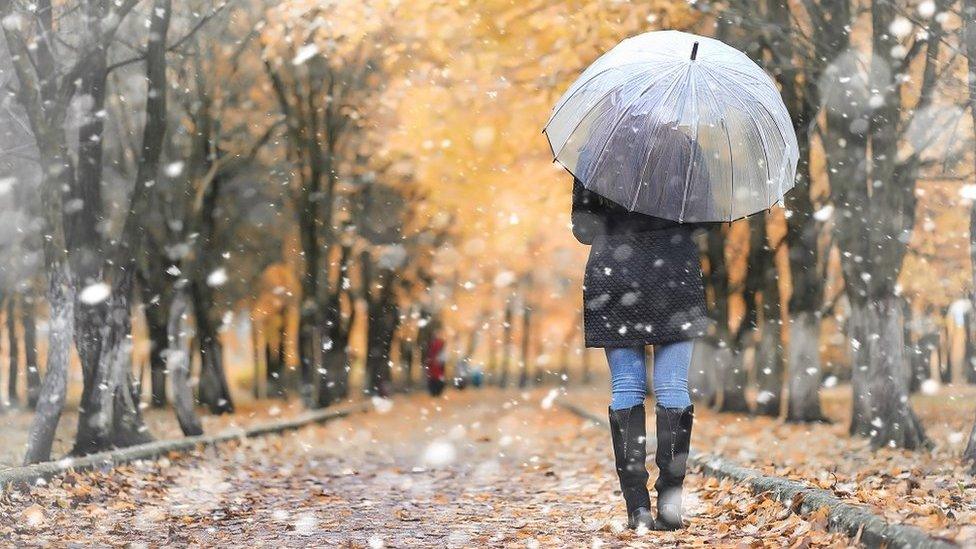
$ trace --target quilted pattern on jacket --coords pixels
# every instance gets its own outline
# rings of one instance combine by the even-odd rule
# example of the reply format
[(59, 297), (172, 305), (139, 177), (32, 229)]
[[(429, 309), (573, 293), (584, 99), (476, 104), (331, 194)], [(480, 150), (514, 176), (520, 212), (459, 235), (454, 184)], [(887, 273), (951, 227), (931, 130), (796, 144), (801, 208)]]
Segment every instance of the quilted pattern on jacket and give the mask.
[(614, 347), (661, 344), (699, 337), (706, 333), (710, 322), (706, 312), (703, 283), (698, 249), (692, 237), (693, 229), (689, 227), (675, 228), (649, 232), (601, 235), (594, 239), (584, 278), (584, 330), (586, 347)]

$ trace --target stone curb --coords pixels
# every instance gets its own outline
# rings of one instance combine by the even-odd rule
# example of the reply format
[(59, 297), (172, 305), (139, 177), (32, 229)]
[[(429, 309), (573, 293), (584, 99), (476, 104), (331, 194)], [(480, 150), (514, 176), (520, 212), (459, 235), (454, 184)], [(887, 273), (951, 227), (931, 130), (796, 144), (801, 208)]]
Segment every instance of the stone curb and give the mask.
[(173, 452), (185, 453), (200, 447), (215, 446), (223, 442), (252, 438), (296, 430), (309, 425), (323, 423), (370, 409), (368, 402), (364, 401), (331, 409), (312, 411), (291, 419), (259, 424), (251, 427), (227, 430), (213, 435), (203, 435), (156, 441), (124, 448), (97, 453), (75, 458), (70, 457), (59, 460), (12, 468), (0, 472), (0, 489), (6, 489), (13, 486), (36, 483), (39, 479), (45, 479), (71, 471), (81, 471), (99, 469), (109, 469), (113, 466), (134, 461), (155, 459)]

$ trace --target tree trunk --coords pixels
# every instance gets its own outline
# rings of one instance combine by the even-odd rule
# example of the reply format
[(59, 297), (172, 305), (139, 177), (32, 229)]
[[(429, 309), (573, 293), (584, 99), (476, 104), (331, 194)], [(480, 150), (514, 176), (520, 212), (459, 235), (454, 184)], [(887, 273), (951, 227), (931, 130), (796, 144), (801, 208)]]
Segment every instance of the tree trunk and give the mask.
[(207, 405), (212, 414), (219, 415), (226, 413), (233, 413), (234, 407), (224, 369), (222, 357), (222, 347), (217, 330), (210, 317), (214, 305), (210, 288), (206, 287), (206, 281), (194, 281), (190, 283), (198, 343), (200, 348), (201, 366), (198, 394), (201, 403)]
[(169, 346), (168, 338), (167, 321), (163, 313), (163, 302), (152, 303), (144, 301), (144, 316), (146, 321), (150, 346), (150, 368), (151, 398), (150, 402), (153, 407), (162, 407), (167, 404), (166, 389), (166, 380), (167, 368), (164, 354)]
[[(976, 126), (976, 0), (963, 0), (962, 5), (964, 28), (963, 36), (968, 67), (968, 100), (972, 123)], [(970, 261), (972, 270), (973, 286), (973, 294), (972, 301), (976, 307), (976, 200), (972, 200), (970, 206)], [(972, 464), (972, 472), (976, 475), (976, 424), (975, 422), (964, 455)], [(976, 364), (969, 364), (969, 370), (974, 373), (971, 382), (976, 381)], [(976, 309), (972, 312), (976, 316)]]
[(514, 296), (510, 296), (506, 303), (503, 325), (503, 337), (501, 349), (502, 355), (500, 363), (500, 371), (497, 384), (501, 387), (507, 387), (511, 360), (512, 356), (513, 331), (514, 313)]
[[(318, 378), (317, 405), (322, 408), (349, 396), (349, 364), (348, 345), (351, 327), (355, 317), (355, 304), (350, 296), (350, 316), (344, 317), (342, 313), (342, 289), (340, 283), (327, 298), (323, 313), (326, 319), (322, 330), (326, 337), (322, 342), (324, 351), (321, 356), (322, 363)], [(368, 386), (374, 382), (370, 369), (375, 363), (375, 357), (371, 362), (367, 355), (366, 376), (364, 383)], [(345, 265), (349, 257), (349, 248), (343, 245), (339, 265)], [(367, 323), (367, 332), (372, 328)]]
[(948, 325), (945, 319), (948, 315), (948, 310), (942, 316), (943, 323), (940, 330), (936, 335), (935, 340), (937, 343), (937, 365), (940, 376), (941, 383), (945, 384), (949, 384), (953, 383), (953, 365), (951, 349), (952, 348), (950, 335), (948, 331)]
[(904, 354), (906, 362), (906, 366), (905, 370), (907, 377), (908, 389), (910, 394), (914, 393), (919, 389), (921, 380), (917, 378), (913, 360), (915, 356), (915, 346), (912, 340), (911, 323), (912, 325), (912, 312), (910, 304), (907, 299), (901, 298), (903, 318), (902, 323), (903, 334), (902, 339), (904, 347)]
[(408, 392), (414, 388), (413, 374), (415, 359), (415, 343), (405, 332), (405, 327), (402, 327), (398, 339), (398, 347), (400, 370), (400, 380), (399, 385), (401, 391)]
[(749, 413), (749, 407), (745, 395), (745, 387), (747, 383), (747, 374), (744, 363), (745, 347), (736, 345), (734, 349), (728, 348), (723, 352), (722, 375), (722, 393), (721, 402), (717, 409), (718, 412)]
[(721, 371), (722, 364), (732, 362), (727, 346), (719, 347), (717, 339), (710, 337), (704, 337), (696, 342), (689, 374), (689, 386), (692, 399), (701, 403), (707, 407), (715, 405), (718, 399), (718, 377), (717, 372)]
[(821, 410), (819, 394), (821, 383), (820, 340), (821, 322), (816, 313), (805, 311), (791, 313), (789, 341), (789, 397), (787, 407), (787, 422), (810, 422), (827, 421)]
[[(136, 177), (121, 231), (106, 257), (104, 251), (96, 254), (104, 279), (111, 281), (111, 290), (102, 307), (85, 307), (90, 312), (101, 308), (105, 312), (104, 323), (87, 327), (88, 337), (97, 332), (99, 350), (96, 363), (89, 365), (89, 383), (80, 408), (78, 429), (73, 453), (81, 454), (151, 441), (142, 419), (139, 403), (138, 386), (132, 382), (131, 359), (131, 303), (136, 267), (136, 251), (142, 247), (142, 220), (146, 206), (147, 190), (156, 179), (166, 126), (166, 78), (165, 49), (170, 17), (170, 0), (155, 0), (150, 21), (146, 60), (147, 99), (145, 111), (146, 115)], [(93, 194), (101, 184), (101, 147), (95, 146), (84, 155), (79, 155), (79, 187)], [(91, 72), (84, 75), (83, 88), (89, 82), (97, 104), (104, 100), (106, 51), (103, 47), (91, 64)], [(83, 127), (80, 136), (90, 132), (92, 137), (82, 140), (100, 143), (102, 130), (100, 125), (91, 128)], [(81, 243), (80, 253), (101, 242), (101, 235), (94, 237), (90, 234)], [(93, 218), (92, 210), (78, 220), (90, 231), (100, 220)], [(92, 315), (85, 315), (87, 322), (92, 320)]]
[(869, 434), (873, 448), (887, 447), (913, 449), (923, 447), (927, 443), (923, 428), (912, 408), (909, 400), (908, 379), (904, 354), (902, 309), (898, 297), (891, 296), (877, 299), (869, 304), (866, 317), (868, 338), (866, 343), (870, 376), (868, 384), (868, 411), (871, 429)]
[(398, 314), (395, 304), (385, 297), (369, 304), (367, 313), (369, 317), (366, 337), (367, 343), (366, 370), (370, 377), (367, 381), (367, 393), (383, 396), (389, 396), (391, 379), (390, 366), (390, 358), (393, 340), (398, 318)]
[(731, 338), (732, 361), (723, 369), (723, 396), (719, 411), (745, 413), (750, 411), (746, 398), (745, 389), (748, 382), (748, 377), (745, 365), (745, 354), (749, 347), (753, 346), (759, 326), (759, 312), (758, 296), (763, 290), (767, 275), (767, 271), (772, 260), (767, 243), (765, 216), (754, 216), (749, 223), (750, 232), (749, 251), (747, 261), (747, 267), (742, 294), (745, 308), (742, 320)]
[(963, 461), (970, 464), (970, 473), (976, 476), (976, 422), (974, 422), (973, 428), (972, 428), (967, 445), (963, 453)]
[(532, 307), (527, 305), (523, 308), (522, 321), (522, 328), (520, 350), (520, 372), (518, 384), (519, 388), (525, 388), (529, 383), (530, 378), (529, 371), (531, 367), (530, 362), (530, 347), (532, 327)]
[(260, 335), (257, 323), (254, 318), (252, 310), (249, 320), (249, 328), (251, 348), (251, 352), (253, 371), (253, 378), (252, 397), (257, 400), (261, 398), (262, 394), (261, 387), (261, 354)]
[(500, 339), (498, 335), (497, 312), (492, 315), (491, 323), (488, 329), (488, 352), (485, 385), (497, 383), (499, 372), (498, 350), (500, 343)]
[[(317, 349), (321, 348), (322, 342), (316, 340), (316, 335), (321, 324), (319, 309), (319, 279), (321, 246), (319, 240), (319, 208), (315, 196), (321, 189), (321, 176), (313, 165), (309, 182), (303, 182), (298, 224), (304, 260), (299, 304), (298, 351), (300, 382), (299, 393), (308, 408), (315, 407), (315, 401), (328, 400), (328, 396), (321, 396), (317, 399), (313, 399), (315, 373), (319, 366), (315, 362), (315, 357), (319, 355)], [(331, 208), (331, 204), (326, 205)]]
[(757, 415), (777, 417), (781, 414), (783, 386), (783, 351), (781, 335), (782, 324), (780, 318), (766, 318), (762, 326), (762, 331), (755, 359), (756, 377), (759, 391), (755, 411)]
[(84, 455), (117, 447), (123, 447), (147, 442), (151, 439), (142, 419), (138, 396), (134, 391), (131, 368), (131, 300), (134, 268), (125, 268), (117, 272), (110, 295), (105, 301), (107, 308), (106, 320), (100, 331), (101, 340), (99, 357), (92, 388), (80, 411), (75, 446), (71, 453), (77, 455)]
[(937, 333), (933, 342), (931, 334), (924, 334), (920, 336), (916, 336), (916, 342), (910, 347), (911, 351), (910, 362), (912, 366), (913, 380), (911, 388), (913, 392), (919, 388), (923, 382), (931, 378), (932, 374), (932, 354), (938, 350), (939, 342)]
[(177, 290), (177, 294), (171, 302), (167, 327), (168, 346), (163, 354), (166, 366), (168, 368), (174, 407), (178, 422), (184, 435), (194, 436), (203, 434), (202, 426), (194, 408), (194, 400), (190, 382), (191, 330), (189, 326), (189, 313), (185, 290)]
[(285, 345), (286, 337), (285, 327), (286, 321), (285, 314), (282, 312), (279, 319), (280, 323), (278, 327), (276, 340), (267, 337), (265, 341), (266, 381), (266, 391), (268, 396), (275, 398), (284, 398), (286, 394), (284, 377), (285, 355)]
[(11, 294), (7, 301), (7, 306), (6, 317), (8, 337), (9, 374), (8, 381), (8, 400), (11, 406), (19, 404), (18, 389), (18, 379), (20, 367), (20, 361), (18, 341), (16, 330), (17, 319), (16, 310), (16, 294)]
[(310, 408), (316, 407), (312, 401), (314, 389), (314, 374), (317, 368), (314, 358), (317, 354), (316, 348), (321, 344), (316, 339), (316, 334), (318, 330), (318, 321), (317, 304), (314, 303), (314, 299), (309, 298), (302, 306), (299, 319), (298, 336), (299, 380), (298, 392), (306, 406)]
[(589, 385), (592, 381), (591, 362), (587, 347), (583, 346), (580, 353), (581, 363), (581, 382), (585, 385)]
[(327, 391), (321, 391), (319, 396), (320, 400), (319, 406), (324, 407), (348, 397), (349, 392), (348, 373), (349, 366), (348, 361), (348, 350), (344, 348), (333, 348), (326, 351), (323, 355), (323, 367), (326, 371), (324, 381)]
[(279, 370), (276, 354), (276, 350), (272, 344), (270, 339), (265, 339), (264, 343), (265, 365), (265, 396), (280, 398), (282, 396), (282, 388), (279, 382), (281, 374)]
[(767, 212), (761, 226), (756, 227), (762, 229), (761, 252), (757, 256), (757, 268), (761, 269), (761, 280), (758, 281), (762, 295), (760, 340), (757, 347), (754, 362), (755, 376), (759, 391), (756, 404), (755, 413), (759, 415), (778, 417), (782, 407), (784, 368), (782, 338), (782, 303), (779, 284), (779, 274), (775, 259), (775, 253), (771, 247), (766, 229), (770, 217)]
[(41, 388), (41, 379), (37, 355), (35, 307), (33, 297), (28, 296), (21, 302), (21, 323), (23, 327), (25, 355), (25, 367), (27, 382), (27, 396), (28, 406), (32, 409), (36, 408)]
[(560, 385), (568, 385), (570, 381), (570, 373), (569, 364), (572, 351), (579, 349), (574, 344), (579, 334), (579, 323), (573, 322), (563, 341), (560, 357)]
[(964, 335), (965, 341), (963, 362), (964, 376), (968, 384), (976, 384), (976, 347), (973, 336), (974, 328), (974, 324), (973, 320), (976, 315), (976, 303), (973, 308), (966, 312), (964, 326)]
[(58, 423), (63, 409), (67, 386), (71, 344), (73, 337), (75, 292), (71, 281), (72, 277), (66, 263), (56, 263), (47, 267), (49, 280), (48, 299), (50, 310), (47, 359), (44, 378), (42, 383), (36, 408), (29, 430), (25, 464), (37, 463), (50, 460), (52, 447)]
[[(364, 250), (360, 255), (360, 267), (362, 275), (362, 290), (367, 306), (366, 330), (365, 387), (366, 393), (382, 396), (389, 396), (392, 390), (391, 384), (392, 380), (390, 364), (393, 339), (399, 320), (399, 311), (396, 304), (395, 283), (395, 274), (393, 270), (377, 265), (373, 260), (369, 251)], [(333, 299), (333, 303), (329, 313), (342, 325), (340, 299)], [(340, 262), (344, 265), (349, 258), (345, 246)]]
[(867, 312), (865, 306), (858, 303), (852, 303), (852, 308), (849, 320), (849, 336), (851, 347), (852, 418), (849, 433), (854, 436), (869, 436), (871, 431), (871, 420), (868, 383), (870, 379), (869, 373), (867, 340), (870, 336), (867, 321)]

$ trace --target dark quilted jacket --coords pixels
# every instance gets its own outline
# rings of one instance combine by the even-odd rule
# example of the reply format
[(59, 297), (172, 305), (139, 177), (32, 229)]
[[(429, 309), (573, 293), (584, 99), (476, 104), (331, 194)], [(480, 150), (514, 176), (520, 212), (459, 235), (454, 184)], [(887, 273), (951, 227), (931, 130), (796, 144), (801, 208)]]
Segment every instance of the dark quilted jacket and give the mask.
[(621, 347), (662, 344), (694, 338), (706, 334), (710, 321), (706, 314), (703, 283), (698, 248), (693, 239), (694, 226), (651, 217), (630, 211), (588, 190), (578, 180), (574, 182), (572, 214), (573, 234), (581, 243), (592, 245), (584, 276), (584, 332), (586, 347)]

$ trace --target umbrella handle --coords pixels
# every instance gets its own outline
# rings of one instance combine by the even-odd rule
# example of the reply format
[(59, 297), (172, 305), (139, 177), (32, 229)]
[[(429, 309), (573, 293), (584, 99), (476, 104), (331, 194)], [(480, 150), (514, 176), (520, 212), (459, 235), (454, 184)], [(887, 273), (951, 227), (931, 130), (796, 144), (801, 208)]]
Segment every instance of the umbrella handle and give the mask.
[(699, 43), (698, 41), (695, 41), (692, 49), (690, 58), (692, 61), (696, 60)]

